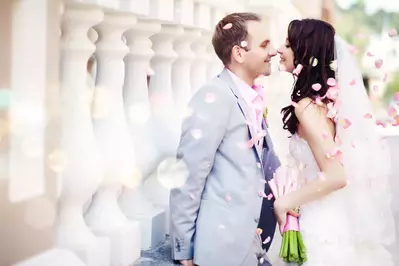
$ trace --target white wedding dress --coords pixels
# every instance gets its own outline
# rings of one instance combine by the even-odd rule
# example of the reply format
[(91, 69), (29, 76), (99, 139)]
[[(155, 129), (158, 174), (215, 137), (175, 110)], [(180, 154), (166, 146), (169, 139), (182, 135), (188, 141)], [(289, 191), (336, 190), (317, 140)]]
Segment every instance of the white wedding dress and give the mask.
[[(374, 241), (367, 241), (367, 237), (363, 244), (355, 239), (356, 234), (353, 227), (353, 214), (349, 202), (353, 198), (351, 193), (357, 193), (351, 190), (351, 184), (346, 187), (331, 194), (320, 200), (301, 206), (300, 229), (307, 251), (308, 260), (303, 266), (393, 266), (391, 255), (385, 249), (378, 239)], [(300, 176), (306, 178), (306, 183), (318, 177), (320, 170), (307, 142), (296, 134), (291, 138), (289, 147), (291, 156), (295, 159), (297, 165), (301, 169)], [(376, 216), (372, 217), (368, 217), (370, 224), (380, 225), (379, 220), (383, 217)], [(360, 233), (367, 235), (367, 228), (366, 231)]]

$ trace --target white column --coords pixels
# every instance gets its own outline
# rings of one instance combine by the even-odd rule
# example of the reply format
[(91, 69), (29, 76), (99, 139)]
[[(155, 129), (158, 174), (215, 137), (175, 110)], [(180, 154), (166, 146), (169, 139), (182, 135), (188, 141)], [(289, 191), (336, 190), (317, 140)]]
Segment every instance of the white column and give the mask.
[(208, 46), (211, 45), (211, 39), (210, 34), (206, 31), (202, 29), (200, 39), (195, 42), (192, 47), (195, 54), (196, 54), (195, 63), (191, 67), (191, 90), (192, 88), (191, 94), (193, 94), (203, 85), (208, 81), (208, 75), (207, 73), (208, 65), (211, 59), (207, 49)]
[(184, 33), (174, 41), (174, 50), (177, 52), (178, 56), (177, 60), (173, 63), (172, 70), (172, 84), (175, 104), (177, 105), (178, 118), (181, 119), (187, 103), (191, 95), (191, 66), (195, 58), (195, 55), (191, 48), (192, 44), (200, 37), (200, 33), (194, 27), (194, 0), (175, 0), (174, 17), (174, 23), (184, 26)]
[(102, 152), (105, 170), (104, 181), (94, 197), (90, 207), (85, 217), (88, 224), (96, 234), (109, 237), (111, 241), (111, 265), (116, 266), (128, 266), (140, 257), (140, 235), (139, 222), (130, 222), (122, 212), (117, 201), (124, 185), (135, 187), (140, 181), (140, 176), (135, 167), (135, 159), (133, 151), (133, 144), (130, 136), (123, 105), (123, 94), (124, 68), (123, 59), (129, 51), (122, 39), (122, 34), (136, 23), (136, 17), (115, 13), (106, 13), (104, 21), (95, 28), (99, 36), (96, 46), (97, 76), (93, 108), (93, 116), (94, 130)]
[[(207, 48), (210, 58), (208, 62), (208, 70), (207, 74), (209, 79), (213, 78), (221, 72), (223, 68), (223, 64), (217, 56), (214, 50), (212, 43), (210, 42)], [(212, 31), (211, 35), (212, 34), (213, 34), (215, 26), (224, 16), (224, 12), (217, 8), (211, 8), (213, 9), (209, 10), (210, 14), (210, 27)]]
[(183, 27), (175, 25), (163, 24), (160, 32), (151, 37), (155, 54), (151, 61), (151, 65), (155, 73), (151, 78), (149, 91), (154, 119), (154, 126), (153, 130), (154, 136), (154, 140), (162, 156), (174, 156), (179, 139), (179, 134), (180, 130), (177, 117), (176, 106), (173, 99), (172, 82), (172, 65), (179, 55), (173, 50), (173, 43), (175, 39), (183, 34)]
[(65, 153), (67, 160), (66, 167), (62, 173), (62, 192), (59, 202), (59, 215), (57, 233), (58, 246), (67, 248), (73, 251), (88, 265), (96, 266), (101, 265), (106, 266), (110, 265), (110, 248), (108, 239), (95, 236), (85, 223), (82, 212), (83, 206), (92, 196), (101, 183), (103, 174), (102, 162), (99, 153), (92, 125), (90, 107), (91, 95), (87, 80), (87, 71), (86, 67), (88, 59), (95, 50), (95, 46), (90, 41), (87, 34), (89, 29), (103, 19), (103, 12), (99, 9), (85, 9), (78, 5), (68, 5), (63, 16), (62, 24), (63, 30), (61, 41), (61, 119), (62, 126), (61, 137), (61, 150)]
[(143, 175), (143, 182), (136, 188), (125, 189), (119, 200), (120, 207), (129, 219), (140, 221), (141, 231), (141, 249), (147, 250), (160, 244), (165, 238), (165, 232), (166, 214), (162, 209), (156, 208), (153, 205), (148, 199), (143, 190), (143, 184), (148, 176), (155, 168), (157, 164), (160, 160), (158, 151), (154, 145), (149, 126), (151, 115), (151, 108), (149, 100), (147, 81), (147, 75), (149, 67), (149, 62), (154, 53), (151, 48), (151, 44), (149, 37), (160, 31), (161, 25), (155, 22), (141, 21), (128, 31), (125, 34), (130, 51), (125, 60), (126, 69), (124, 89), (124, 95), (125, 111), (127, 115), (131, 134), (137, 156), (137, 164)]

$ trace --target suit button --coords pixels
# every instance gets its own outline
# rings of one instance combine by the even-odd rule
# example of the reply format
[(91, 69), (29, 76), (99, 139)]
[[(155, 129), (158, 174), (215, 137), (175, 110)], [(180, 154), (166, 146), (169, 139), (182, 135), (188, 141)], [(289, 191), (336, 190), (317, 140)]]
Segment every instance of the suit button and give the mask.
[(257, 162), (257, 167), (260, 168), (261, 168), (261, 163), (259, 162)]
[(259, 217), (255, 217), (257, 218), (254, 218), (254, 222), (258, 224), (259, 222)]

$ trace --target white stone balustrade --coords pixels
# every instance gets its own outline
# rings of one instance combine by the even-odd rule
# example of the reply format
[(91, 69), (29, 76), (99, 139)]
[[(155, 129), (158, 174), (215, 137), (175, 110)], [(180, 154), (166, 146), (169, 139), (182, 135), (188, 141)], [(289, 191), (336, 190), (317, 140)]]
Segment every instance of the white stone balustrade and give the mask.
[(88, 86), (86, 65), (89, 58), (95, 50), (95, 46), (90, 41), (87, 34), (90, 28), (103, 20), (103, 11), (99, 8), (83, 8), (79, 5), (68, 4), (63, 15), (61, 45), (61, 123), (62, 127), (61, 134), (61, 148), (66, 157), (66, 164), (62, 172), (62, 193), (60, 198), (57, 240), (59, 246), (74, 251), (87, 265), (98, 266), (107, 266), (110, 262), (110, 248), (108, 239), (95, 236), (85, 223), (82, 212), (83, 206), (94, 194), (102, 181), (103, 174), (102, 163), (92, 127), (90, 105), (92, 92)]
[[(154, 247), (164, 240), (169, 228), (168, 203), (169, 191), (175, 184), (162, 176), (161, 168), (173, 162), (180, 135), (181, 119), (185, 106), (194, 92), (210, 78), (222, 70), (222, 65), (214, 53), (211, 40), (215, 24), (227, 13), (245, 11), (245, 1), (205, 0), (63, 0), (67, 3), (62, 25), (61, 69), (61, 93), (63, 116), (62, 152), (66, 154), (68, 164), (62, 176), (62, 193), (60, 204), (57, 237), (59, 246), (73, 251), (86, 265), (117, 266), (131, 266), (140, 256), (140, 249), (146, 250)], [(86, 65), (90, 56), (95, 62), (92, 72), (94, 94), (88, 83)]]
[(119, 200), (120, 205), (126, 216), (131, 219), (140, 221), (141, 237), (141, 245), (142, 249), (148, 249), (161, 243), (165, 237), (165, 231), (166, 215), (164, 210), (156, 207), (149, 200), (144, 190), (144, 184), (149, 174), (155, 169), (161, 158), (158, 153), (157, 147), (154, 145), (150, 127), (151, 119), (151, 108), (149, 98), (147, 82), (147, 75), (149, 71), (149, 62), (154, 54), (149, 37), (160, 31), (161, 27), (160, 23), (148, 21), (139, 21), (136, 25), (125, 33), (129, 49), (129, 53), (125, 59), (125, 72), (124, 95), (125, 111), (128, 117), (128, 121), (135, 151), (138, 156), (136, 156), (137, 167), (141, 170), (143, 178), (139, 185), (134, 188), (126, 188), (121, 196)]
[(135, 155), (124, 109), (123, 94), (124, 75), (125, 71), (123, 61), (129, 50), (122, 40), (122, 36), (125, 31), (134, 26), (137, 18), (133, 15), (111, 11), (107, 11), (102, 22), (94, 28), (98, 34), (96, 45), (97, 73), (92, 112), (95, 133), (104, 161), (104, 178), (102, 184), (94, 196), (90, 207), (85, 216), (87, 223), (96, 234), (108, 237), (111, 242), (111, 264), (117, 266), (127, 266), (140, 257), (140, 233), (139, 222), (128, 220), (119, 207), (118, 200), (124, 186), (135, 187), (140, 181), (140, 175), (135, 165)]

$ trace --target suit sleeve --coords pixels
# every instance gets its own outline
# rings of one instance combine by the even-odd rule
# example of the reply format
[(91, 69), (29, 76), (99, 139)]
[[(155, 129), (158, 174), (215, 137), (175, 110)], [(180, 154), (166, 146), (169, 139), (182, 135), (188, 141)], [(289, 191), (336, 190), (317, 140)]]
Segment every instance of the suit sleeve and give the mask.
[(170, 233), (172, 249), (172, 259), (179, 260), (192, 259), (194, 255), (193, 244), (193, 239), (195, 234), (196, 222), (201, 200), (201, 196), (205, 186), (207, 178), (212, 168), (216, 152), (225, 134), (230, 115), (230, 111), (235, 102), (225, 89), (216, 87), (208, 86), (202, 88), (194, 95), (187, 108), (193, 113), (187, 117), (183, 122), (180, 142), (177, 152), (177, 160), (183, 163), (188, 171), (188, 176), (184, 185), (180, 187), (172, 189), (170, 195)]

